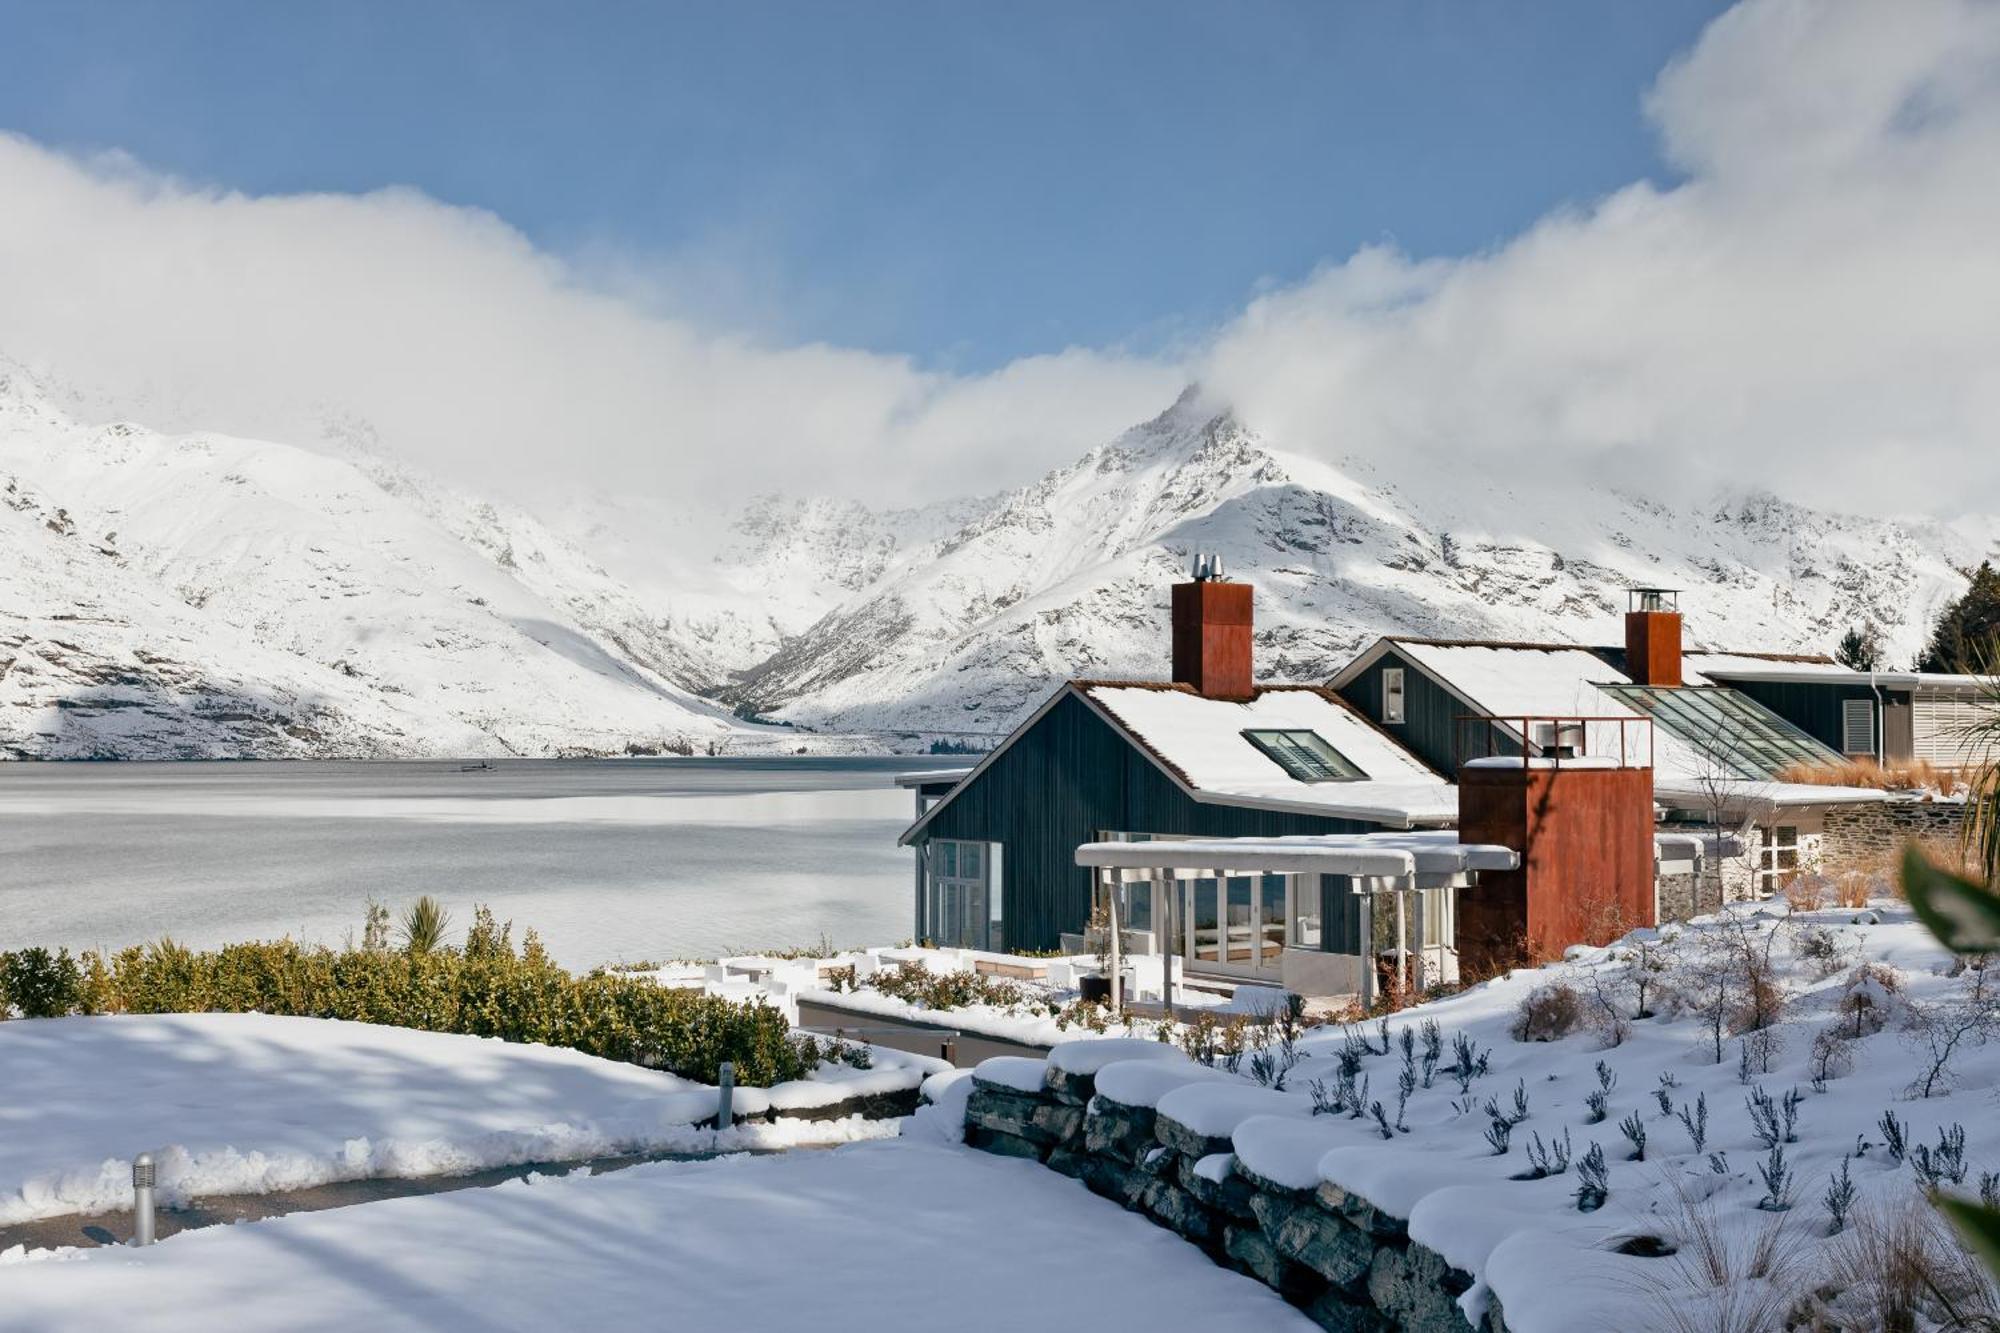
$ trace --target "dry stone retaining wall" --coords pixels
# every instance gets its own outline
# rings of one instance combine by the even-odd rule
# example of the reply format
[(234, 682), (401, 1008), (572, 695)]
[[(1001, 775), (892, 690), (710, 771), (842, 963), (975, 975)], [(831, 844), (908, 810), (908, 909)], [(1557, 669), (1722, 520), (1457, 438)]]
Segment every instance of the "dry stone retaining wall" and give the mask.
[[(1042, 1091), (1028, 1092), (975, 1078), (966, 1113), (966, 1143), (986, 1151), (1036, 1160), (1186, 1238), (1219, 1263), (1264, 1282), (1325, 1329), (1350, 1333), (1506, 1333), (1497, 1301), (1474, 1331), (1456, 1302), (1474, 1281), (1428, 1248), (1409, 1239), (1405, 1222), (1330, 1184), (1302, 1191), (1256, 1176), (1234, 1158), (1230, 1138), (1201, 1135), (1149, 1107), (1126, 1106), (1094, 1093), (1094, 1077), (1049, 1068)], [(1217, 1180), (1196, 1171), (1196, 1163), (1219, 1154), (1232, 1154)]]
[(1880, 803), (1831, 809), (1825, 819), (1821, 854), (1824, 865), (1835, 866), (1852, 861), (1867, 862), (1894, 857), (1909, 839), (1956, 840), (1960, 835), (1965, 813), (1964, 801), (1944, 800), (1894, 799)]

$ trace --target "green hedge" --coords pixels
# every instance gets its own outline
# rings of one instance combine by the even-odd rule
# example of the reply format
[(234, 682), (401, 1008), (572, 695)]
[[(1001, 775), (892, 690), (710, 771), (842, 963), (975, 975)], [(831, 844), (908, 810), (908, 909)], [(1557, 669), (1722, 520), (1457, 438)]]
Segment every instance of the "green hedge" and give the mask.
[(338, 951), (281, 940), (197, 952), (164, 939), (154, 944), (77, 958), (36, 948), (0, 954), (0, 1017), (12, 1008), (25, 1017), (121, 1013), (250, 1012), (350, 1020), (559, 1046), (713, 1083), (722, 1061), (733, 1061), (738, 1082), (760, 1086), (799, 1077), (818, 1062), (812, 1046), (794, 1040), (781, 1013), (765, 1005), (734, 1002), (627, 976), (597, 974), (575, 977), (554, 964), (531, 942), (520, 957), (506, 946), (418, 952), (366, 949)]

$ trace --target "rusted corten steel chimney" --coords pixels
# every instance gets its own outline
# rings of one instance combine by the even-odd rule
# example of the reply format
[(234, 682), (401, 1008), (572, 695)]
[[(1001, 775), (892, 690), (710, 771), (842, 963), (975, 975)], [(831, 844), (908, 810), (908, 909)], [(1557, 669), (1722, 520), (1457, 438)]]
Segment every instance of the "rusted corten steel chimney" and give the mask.
[(1683, 683), (1682, 662), (1682, 619), (1677, 606), (1677, 589), (1638, 588), (1630, 591), (1625, 622), (1626, 642), (1626, 674), (1638, 685), (1679, 688)]
[(1197, 555), (1193, 581), (1172, 586), (1172, 679), (1190, 686), (1207, 698), (1248, 701), (1252, 696), (1252, 591), (1249, 585), (1229, 582), (1223, 578), (1221, 561), (1215, 556)]

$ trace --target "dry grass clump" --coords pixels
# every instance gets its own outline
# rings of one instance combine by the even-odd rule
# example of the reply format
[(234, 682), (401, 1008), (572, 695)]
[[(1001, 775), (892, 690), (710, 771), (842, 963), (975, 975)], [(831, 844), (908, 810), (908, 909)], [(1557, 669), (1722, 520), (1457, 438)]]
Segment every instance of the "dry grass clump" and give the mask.
[(1825, 764), (1795, 763), (1778, 772), (1778, 781), (1811, 785), (1853, 787), (1900, 792), (1935, 791), (1944, 796), (1956, 795), (1965, 786), (1966, 778), (1962, 770), (1940, 767), (1922, 759), (1897, 760), (1886, 765), (1866, 757)]
[(1556, 981), (1537, 986), (1520, 1001), (1510, 1028), (1510, 1035), (1517, 1041), (1546, 1042), (1559, 1040), (1577, 1029), (1585, 1018), (1584, 1001), (1576, 989), (1564, 982)]
[(1647, 1280), (1662, 1327), (1676, 1333), (1774, 1333), (1797, 1326), (1794, 1317), (1799, 1305), (1804, 1240), (1790, 1224), (1790, 1213), (1777, 1213), (1752, 1232), (1723, 1225), (1713, 1204), (1694, 1187), (1677, 1178), (1672, 1183), (1679, 1207), (1668, 1227), (1676, 1250), (1669, 1275)]
[(1831, 1245), (1823, 1262), (1822, 1305), (1813, 1326), (1844, 1330), (1882, 1330), (1886, 1333), (1911, 1333), (1931, 1329), (2000, 1329), (2000, 1296), (1985, 1269), (1964, 1249), (1941, 1214), (1921, 1199), (1913, 1196), (1896, 1205), (1858, 1209), (1849, 1228)]

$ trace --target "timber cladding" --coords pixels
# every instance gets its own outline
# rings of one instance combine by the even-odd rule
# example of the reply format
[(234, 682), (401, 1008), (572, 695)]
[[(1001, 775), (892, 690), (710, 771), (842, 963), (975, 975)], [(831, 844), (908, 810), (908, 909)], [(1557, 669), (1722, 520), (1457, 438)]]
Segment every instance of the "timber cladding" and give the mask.
[(1634, 927), (1655, 925), (1653, 827), (1651, 769), (1549, 768), (1467, 768), (1460, 773), (1460, 830), (1463, 841), (1502, 844), (1522, 853), (1522, 867), (1511, 872), (1482, 872), (1477, 886), (1460, 891), (1459, 942), (1462, 956), (1473, 971), (1543, 962), (1573, 943), (1603, 944)]
[(1107, 831), (1202, 837), (1247, 837), (1372, 832), (1377, 826), (1363, 822), (1194, 801), (1145, 753), (1067, 686), (1060, 699), (934, 812), (912, 842), (920, 846), (933, 837), (1001, 843), (1002, 909), (1006, 942), (1012, 950), (1057, 948), (1062, 931), (1080, 931), (1089, 916), (1091, 872), (1074, 864), (1076, 847)]

